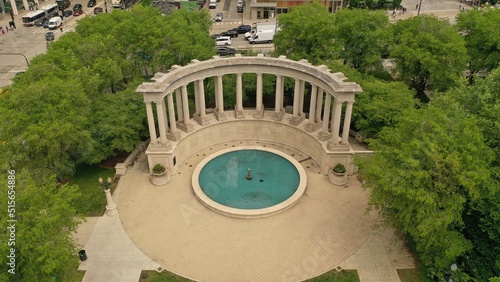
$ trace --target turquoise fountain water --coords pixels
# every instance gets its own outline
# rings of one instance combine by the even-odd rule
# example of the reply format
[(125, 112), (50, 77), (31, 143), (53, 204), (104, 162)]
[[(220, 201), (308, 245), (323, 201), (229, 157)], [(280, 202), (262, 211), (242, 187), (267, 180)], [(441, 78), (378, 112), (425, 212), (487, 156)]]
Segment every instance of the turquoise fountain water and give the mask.
[(270, 207), (278, 204), (284, 201), (290, 197), (296, 192), (300, 182), (300, 177), (297, 168), (288, 160), (276, 154), (267, 151), (255, 150), (239, 150), (226, 153), (216, 157), (204, 165), (199, 175), (199, 185), (204, 194), (214, 201), (225, 206), (240, 209), (260, 209)]

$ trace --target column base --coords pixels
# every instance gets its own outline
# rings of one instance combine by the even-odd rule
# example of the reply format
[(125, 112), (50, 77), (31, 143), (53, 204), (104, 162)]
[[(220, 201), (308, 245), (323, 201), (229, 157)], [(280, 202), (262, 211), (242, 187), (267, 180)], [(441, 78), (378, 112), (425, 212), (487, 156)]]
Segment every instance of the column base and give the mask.
[(243, 119), (245, 118), (244, 111), (241, 109), (242, 110), (238, 109), (235, 108), (234, 112), (235, 114), (235, 118), (238, 119)]
[(219, 121), (223, 121), (227, 120), (227, 116), (224, 111), (219, 111), (216, 107), (214, 110), (214, 114), (217, 120)]
[(292, 116), (290, 119), (289, 124), (296, 126), (297, 126), (305, 120), (305, 114), (303, 113), (301, 113), (297, 116)]
[(181, 139), (181, 136), (179, 131), (178, 130), (172, 131), (173, 130), (168, 130), (167, 133), (167, 139), (173, 141), (177, 141)]
[(285, 109), (283, 108), (281, 108), (279, 112), (274, 112), (272, 115), (271, 119), (275, 121), (281, 121), (283, 118), (285, 114)]
[(311, 122), (309, 122), (305, 125), (304, 130), (307, 132), (313, 132), (317, 130), (322, 127), (322, 122), (317, 123)]
[(264, 113), (264, 108), (262, 104), (260, 109), (256, 109), (254, 112), (253, 117), (256, 119), (263, 119)]
[(177, 128), (178, 128), (188, 133), (193, 131), (194, 129), (194, 127), (192, 123), (191, 122), (179, 121), (175, 124), (177, 124)]
[(345, 144), (341, 144), (341, 142), (332, 140), (330, 138), (330, 141), (328, 141), (327, 148), (328, 150), (333, 151), (341, 151), (350, 150), (351, 147), (350, 147), (349, 143)]
[(208, 116), (202, 116), (199, 114), (194, 114), (193, 119), (199, 124), (203, 126), (205, 125), (209, 125), (210, 124), (210, 120)]
[(148, 147), (148, 150), (151, 151), (165, 151), (165, 149), (170, 150), (172, 149), (172, 147), (171, 143), (167, 140), (167, 142), (165, 143), (158, 142), (154, 143), (150, 143)]
[(318, 139), (321, 141), (328, 141), (326, 140), (331, 139), (332, 135), (329, 131), (320, 131), (318, 134)]
[(118, 210), (116, 208), (116, 204), (114, 204), (110, 206), (108, 204), (106, 207), (106, 214), (109, 216), (114, 216), (118, 214)]

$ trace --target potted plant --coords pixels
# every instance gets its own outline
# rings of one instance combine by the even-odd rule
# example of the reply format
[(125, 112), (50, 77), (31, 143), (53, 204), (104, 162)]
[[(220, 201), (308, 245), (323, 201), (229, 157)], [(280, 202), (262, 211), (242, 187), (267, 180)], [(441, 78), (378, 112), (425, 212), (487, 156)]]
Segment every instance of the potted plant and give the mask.
[(343, 164), (338, 163), (333, 167), (332, 168), (329, 173), (329, 181), (334, 185), (343, 187), (346, 186), (347, 182), (348, 182), (347, 175), (347, 170)]
[(167, 170), (164, 166), (160, 164), (156, 164), (152, 169), (151, 171), (150, 180), (152, 184), (158, 186), (167, 184), (169, 180), (170, 176), (170, 175), (167, 171)]

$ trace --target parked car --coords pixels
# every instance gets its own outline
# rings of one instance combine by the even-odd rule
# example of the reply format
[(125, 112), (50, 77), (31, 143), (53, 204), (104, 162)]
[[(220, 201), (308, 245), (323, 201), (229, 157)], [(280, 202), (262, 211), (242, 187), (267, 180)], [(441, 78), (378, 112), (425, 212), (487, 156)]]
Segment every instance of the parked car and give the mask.
[(80, 4), (75, 4), (73, 8), (73, 11), (80, 10), (84, 9), (82, 8), (84, 7)]
[(63, 15), (63, 17), (68, 17), (73, 15), (73, 11), (71, 10), (64, 10)]
[(232, 38), (234, 38), (238, 37), (238, 32), (234, 30), (228, 30), (226, 31), (221, 33), (220, 36), (228, 36)]
[(231, 38), (228, 36), (220, 36), (215, 39), (216, 41), (216, 45), (219, 46), (224, 46), (231, 45)]
[(92, 13), (97, 14), (104, 12), (102, 11), (104, 10), (100, 7), (97, 7), (95, 9), (94, 7), (94, 12)]
[(54, 39), (54, 33), (49, 31), (48, 33), (47, 31), (45, 35), (46, 41), (53, 41)]
[(96, 4), (96, 0), (89, 0), (87, 4), (87, 7), (94, 7)]
[(79, 9), (81, 10), (74, 10), (73, 12), (73, 16), (78, 16), (82, 14), (83, 12), (83, 10)]
[(215, 9), (217, 7), (217, 3), (216, 0), (210, 0), (209, 7), (209, 9)]
[(251, 26), (249, 25), (239, 25), (241, 26), (237, 26), (239, 27), (232, 29), (238, 32), (239, 34), (243, 34), (250, 31), (251, 30)]
[(214, 20), (217, 22), (219, 22), (223, 20), (223, 14), (220, 12), (218, 12), (215, 17)]
[(243, 6), (238, 6), (237, 9), (237, 13), (243, 13), (244, 11), (244, 10)]
[(233, 48), (228, 47), (224, 46), (218, 46), (217, 49), (217, 54), (221, 56), (232, 55), (236, 53), (236, 50)]
[(49, 19), (45, 18), (44, 17), (42, 25), (44, 28), (48, 28), (49, 26)]

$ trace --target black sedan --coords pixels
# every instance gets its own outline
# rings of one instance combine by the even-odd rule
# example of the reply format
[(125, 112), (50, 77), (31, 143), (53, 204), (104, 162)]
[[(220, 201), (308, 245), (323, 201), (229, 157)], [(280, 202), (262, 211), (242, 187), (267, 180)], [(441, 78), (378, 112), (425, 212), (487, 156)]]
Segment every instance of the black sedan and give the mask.
[(73, 12), (72, 10), (64, 10), (63, 15), (63, 17), (68, 17), (72, 16)]
[(227, 31), (220, 34), (220, 36), (228, 36), (232, 38), (238, 37), (238, 32), (234, 30), (227, 30)]
[(236, 50), (232, 48), (224, 46), (219, 46), (218, 45), (217, 50), (218, 55), (222, 56), (231, 55), (235, 54)]
[(96, 0), (89, 0), (87, 4), (87, 7), (94, 7), (96, 4)]
[(243, 34), (247, 32), (250, 32), (251, 30), (251, 26), (249, 25), (242, 25), (238, 26), (239, 27), (233, 29), (233, 30), (238, 32), (239, 34)]
[(97, 15), (98, 14), (103, 12), (103, 9), (101, 7), (98, 7), (94, 8), (94, 9), (93, 13)]

